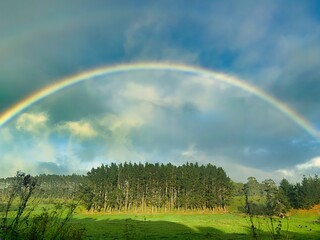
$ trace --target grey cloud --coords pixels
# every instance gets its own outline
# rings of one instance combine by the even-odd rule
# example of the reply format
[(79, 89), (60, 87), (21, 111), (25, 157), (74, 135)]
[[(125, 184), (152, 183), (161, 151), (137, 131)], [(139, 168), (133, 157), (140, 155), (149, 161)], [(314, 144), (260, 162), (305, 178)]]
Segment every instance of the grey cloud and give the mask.
[(84, 85), (79, 84), (78, 86), (73, 86), (67, 89), (61, 91), (47, 98), (34, 106), (35, 109), (41, 109), (45, 110), (49, 113), (52, 123), (57, 123), (61, 121), (77, 121), (83, 118), (89, 118), (101, 114), (101, 112), (108, 111), (105, 106), (104, 101), (108, 101), (108, 96), (104, 96), (98, 95), (89, 88)]
[[(219, 107), (205, 113), (201, 113), (197, 107), (187, 102), (178, 109), (158, 109), (155, 121), (133, 131), (131, 136), (133, 144), (138, 148), (150, 152), (157, 150), (165, 155), (177, 149), (182, 150), (191, 144), (195, 144), (199, 150), (206, 152), (210, 155), (215, 156), (227, 156), (235, 161), (239, 163), (244, 163), (250, 166), (275, 169), (285, 166), (289, 163), (299, 163), (305, 161), (305, 158), (311, 156), (315, 153), (313, 149), (307, 146), (297, 148), (291, 144), (292, 137), (306, 137), (304, 131), (280, 112), (253, 97), (245, 100), (236, 97), (236, 90), (229, 91), (229, 98), (222, 94), (217, 98)], [(306, 136), (309, 142), (312, 138), (310, 136)]]
[(163, 60), (168, 61), (174, 61), (188, 63), (198, 63), (198, 52), (189, 50), (173, 42), (174, 38), (172, 38), (175, 32), (179, 31), (183, 25), (177, 25), (176, 23), (179, 18), (180, 14), (167, 14), (167, 12), (160, 12), (156, 11), (151, 14), (149, 13), (138, 19), (130, 25), (126, 31), (125, 36), (124, 48), (128, 57), (139, 60), (144, 60), (159, 61)]
[[(319, 82), (320, 72), (317, 66), (320, 59), (320, 47), (313, 45), (299, 49), (296, 53), (294, 57), (288, 59), (283, 72), (278, 78), (278, 81), (274, 82), (272, 89), (273, 92), (282, 99), (293, 104), (301, 113), (307, 116), (311, 116), (315, 120), (320, 117), (319, 113), (315, 112), (314, 110), (320, 101), (320, 97), (318, 93), (320, 90), (320, 86)], [(320, 33), (319, 36), (320, 39)]]

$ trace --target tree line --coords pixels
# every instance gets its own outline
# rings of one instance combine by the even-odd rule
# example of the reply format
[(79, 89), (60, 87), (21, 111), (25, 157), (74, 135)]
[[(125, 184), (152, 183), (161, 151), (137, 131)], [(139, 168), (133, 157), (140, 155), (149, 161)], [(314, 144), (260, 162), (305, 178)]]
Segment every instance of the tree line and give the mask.
[[(273, 209), (273, 214), (284, 214), (292, 208), (297, 209), (310, 209), (315, 205), (320, 204), (320, 181), (319, 176), (316, 175), (312, 176), (303, 176), (302, 181), (294, 184), (290, 183), (287, 179), (282, 179), (278, 187), (272, 179), (267, 179), (260, 183), (257, 181), (255, 177), (249, 177), (247, 183), (243, 184), (236, 184), (236, 189), (234, 194), (240, 196), (242, 191), (251, 204), (252, 209), (256, 208), (258, 204), (256, 200), (260, 199), (255, 197), (259, 196), (261, 199), (265, 199), (269, 205), (268, 210)], [(255, 212), (258, 213), (264, 210), (260, 209), (256, 209)]]
[(279, 189), (283, 194), (283, 195), (287, 197), (288, 202), (288, 206), (294, 208), (298, 209), (299, 208), (308, 209), (312, 208), (315, 204), (320, 204), (320, 181), (319, 176), (316, 175), (312, 176), (303, 176), (301, 183), (291, 184), (285, 179), (283, 179), (280, 183)]
[[(112, 163), (108, 165), (102, 165), (96, 168), (92, 168), (86, 175), (49, 175), (43, 174), (36, 176), (37, 186), (33, 194), (34, 197), (45, 199), (58, 199), (71, 200), (80, 199), (88, 211), (148, 211), (152, 212), (161, 211), (189, 210), (193, 211), (222, 209), (226, 210), (232, 198), (236, 196), (243, 197), (247, 195), (249, 200), (254, 204), (254, 195), (266, 199), (268, 193), (272, 195), (273, 201), (278, 203), (277, 207), (283, 209), (279, 212), (285, 212), (292, 208), (310, 208), (320, 203), (320, 180), (317, 175), (311, 176), (303, 176), (302, 181), (294, 184), (283, 178), (278, 187), (271, 178), (260, 183), (253, 177), (249, 177), (247, 183), (236, 183), (231, 180), (223, 169), (210, 164), (204, 166), (197, 163), (187, 163), (180, 166), (170, 164), (148, 163), (130, 163), (118, 164)], [(0, 202), (4, 202), (10, 188), (16, 178), (11, 177), (0, 180)]]
[(110, 165), (101, 165), (100, 167), (94, 168), (88, 173), (84, 183), (81, 187), (82, 198), (86, 206), (87, 210), (100, 211), (112, 211), (116, 210), (123, 211), (148, 211), (155, 212), (159, 211), (188, 210), (203, 210), (226, 209), (230, 202), (232, 195), (233, 183), (222, 168), (209, 164), (205, 166), (191, 163), (187, 163), (180, 166), (176, 166), (169, 163), (165, 165), (157, 163), (134, 164), (130, 163), (118, 164), (113, 163)]
[[(180, 166), (175, 166), (170, 163), (166, 164), (152, 163), (130, 163), (118, 164), (112, 163), (109, 165), (102, 165), (96, 168), (92, 168), (85, 176), (77, 175), (48, 175), (42, 174), (36, 177), (38, 186), (34, 194), (35, 197), (46, 199), (73, 199), (80, 198), (88, 211), (148, 211), (152, 212), (163, 211), (184, 211), (189, 210), (193, 211), (202, 210), (226, 210), (233, 195), (234, 184), (221, 167), (217, 167), (211, 164), (203, 165), (196, 163), (187, 163)], [(0, 179), (0, 192), (5, 194), (14, 178), (7, 178), (5, 179)]]
[[(253, 177), (248, 177), (248, 182), (243, 185), (243, 189), (245, 198), (245, 206), (243, 210), (248, 216), (253, 239), (259, 239), (259, 220), (263, 215), (263, 219), (268, 228), (271, 235), (272, 239), (282, 239), (284, 233), (283, 227), (286, 228), (286, 234), (288, 234), (289, 223), (286, 214), (291, 208), (299, 208), (308, 209), (319, 203), (320, 205), (320, 180), (317, 175), (313, 176), (303, 176), (301, 183), (291, 184), (285, 179), (282, 180), (278, 187), (272, 179), (268, 179), (260, 183)], [(286, 218), (285, 226), (281, 218)], [(234, 192), (239, 193), (239, 190)]]

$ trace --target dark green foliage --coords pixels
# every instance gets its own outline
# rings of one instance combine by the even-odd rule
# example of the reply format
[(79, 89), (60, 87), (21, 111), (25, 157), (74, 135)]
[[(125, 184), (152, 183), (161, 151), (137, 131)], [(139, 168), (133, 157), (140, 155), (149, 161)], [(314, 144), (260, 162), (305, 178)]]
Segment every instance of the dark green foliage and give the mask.
[(241, 183), (234, 182), (233, 185), (233, 191), (232, 195), (235, 196), (243, 196), (244, 194), (244, 185), (245, 184)]
[(294, 185), (290, 184), (286, 179), (282, 180), (280, 184), (280, 188), (283, 193), (286, 197), (288, 202), (287, 207), (289, 208), (290, 206), (297, 209), (300, 208), (308, 209), (312, 208), (315, 204), (320, 204), (320, 180), (316, 174), (314, 177), (310, 176), (308, 177), (304, 176), (301, 183), (298, 183)]
[(283, 204), (284, 204), (286, 212), (287, 211), (288, 211), (292, 208), (292, 204), (291, 203), (293, 200), (295, 196), (294, 191), (294, 187), (285, 179), (283, 179), (280, 183), (279, 188), (278, 197)]
[[(284, 179), (281, 181), (279, 187), (276, 186), (274, 182), (270, 179), (266, 180), (261, 184), (253, 177), (248, 178), (248, 182), (244, 186), (247, 192), (245, 193), (248, 197), (255, 196), (257, 197), (259, 195), (267, 199), (267, 205), (262, 213), (266, 213), (269, 215), (283, 215), (287, 212), (292, 208), (298, 209), (300, 208), (304, 209), (308, 209), (312, 208), (315, 204), (320, 204), (320, 180), (316, 174), (315, 176), (303, 177), (301, 183), (292, 184), (288, 182), (288, 180)], [(249, 201), (250, 202), (252, 209), (260, 203)], [(270, 210), (274, 211), (268, 214), (268, 212), (266, 212)], [(255, 214), (262, 214), (259, 212), (255, 211)], [(239, 191), (233, 194), (237, 195)]]
[(84, 204), (87, 211), (89, 211), (93, 205), (94, 195), (91, 189), (88, 185), (82, 185), (80, 189), (80, 199), (82, 199), (83, 203)]
[(181, 166), (175, 166), (171, 164), (166, 165), (157, 163), (155, 164), (145, 163), (147, 164), (126, 163), (117, 165), (113, 163), (109, 166), (105, 164), (88, 172), (86, 180), (81, 187), (81, 198), (87, 210), (100, 211), (123, 211), (133, 210), (157, 212), (157, 211), (188, 210), (226, 209), (230, 202), (232, 196), (233, 184), (222, 168), (218, 168), (210, 164), (206, 166), (200, 166), (196, 163), (188, 163)]
[(261, 189), (260, 185), (256, 179), (255, 177), (249, 177), (247, 182), (244, 187), (246, 188), (244, 188), (245, 190), (245, 194), (248, 196), (256, 196), (260, 195), (262, 189)]

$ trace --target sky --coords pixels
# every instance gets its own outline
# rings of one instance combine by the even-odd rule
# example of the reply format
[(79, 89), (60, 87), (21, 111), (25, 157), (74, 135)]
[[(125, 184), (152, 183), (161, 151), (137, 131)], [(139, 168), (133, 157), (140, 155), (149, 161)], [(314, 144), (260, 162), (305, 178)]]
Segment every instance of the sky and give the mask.
[(172, 163), (178, 165), (188, 162), (221, 166), (234, 181), (244, 181), (252, 175), (260, 181), (271, 178), (277, 181), (286, 178), (293, 182), (300, 181), (303, 175), (320, 174), (320, 138), (299, 124), (298, 119), (304, 119), (305, 123), (316, 132), (320, 133), (320, 17), (318, 1), (187, 1), (124, 1), (15, 1), (3, 0), (0, 5), (0, 117), (16, 104), (43, 88), (75, 75), (110, 66), (133, 66), (138, 63), (168, 64), (172, 66), (181, 65), (234, 77), (247, 86), (252, 86), (296, 113), (294, 117), (288, 115), (260, 95), (226, 81), (209, 76), (200, 71), (196, 73), (164, 69), (144, 69), (123, 71), (91, 77), (42, 98), (11, 116), (0, 128), (0, 177), (13, 176), (18, 169), (33, 174), (84, 174), (92, 168), (104, 164), (130, 162)]

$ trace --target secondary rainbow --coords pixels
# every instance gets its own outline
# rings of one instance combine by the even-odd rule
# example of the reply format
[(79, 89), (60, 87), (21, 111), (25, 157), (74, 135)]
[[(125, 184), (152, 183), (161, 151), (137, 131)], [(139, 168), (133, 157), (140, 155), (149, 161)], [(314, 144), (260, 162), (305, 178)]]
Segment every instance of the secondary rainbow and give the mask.
[(103, 76), (120, 73), (138, 71), (154, 70), (179, 72), (198, 75), (207, 78), (224, 82), (244, 90), (255, 95), (273, 106), (287, 116), (315, 138), (320, 139), (320, 132), (315, 128), (305, 119), (292, 109), (282, 102), (258, 88), (247, 83), (233, 76), (198, 67), (173, 63), (153, 62), (140, 62), (138, 63), (122, 64), (104, 67), (91, 70), (65, 78), (53, 84), (43, 88), (33, 93), (17, 103), (2, 113), (0, 115), (0, 129), (10, 120), (35, 103), (55, 93), (73, 85), (84, 81), (97, 78)]

